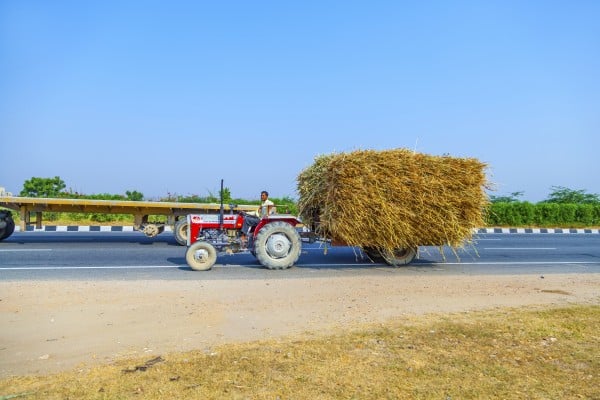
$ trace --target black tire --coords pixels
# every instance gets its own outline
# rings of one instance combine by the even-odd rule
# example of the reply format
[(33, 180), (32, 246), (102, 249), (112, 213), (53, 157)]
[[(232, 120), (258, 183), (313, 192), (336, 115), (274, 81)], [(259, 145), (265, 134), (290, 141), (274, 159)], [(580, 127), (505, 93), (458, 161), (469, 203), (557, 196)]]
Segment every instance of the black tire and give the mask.
[(301, 237), (293, 226), (288, 223), (281, 221), (278, 221), (269, 223), (261, 228), (256, 237), (254, 244), (254, 249), (256, 257), (260, 264), (269, 269), (286, 269), (292, 267), (298, 260), (301, 250)]
[(174, 227), (173, 231), (176, 242), (181, 245), (187, 245), (188, 229), (188, 223), (187, 218), (186, 218), (178, 220), (174, 225)]
[(386, 263), (386, 262), (379, 249), (369, 247), (367, 248), (363, 248), (363, 252), (366, 254), (369, 259), (375, 263)]
[(394, 249), (393, 253), (385, 252), (385, 251), (381, 254), (386, 263), (393, 266), (407, 265), (413, 261), (417, 254), (417, 249), (415, 248), (403, 249), (405, 248)]
[(6, 239), (7, 238), (13, 234), (15, 228), (15, 224), (12, 218), (9, 216), (10, 217), (6, 217), (4, 221), (5, 221), (6, 225), (3, 229), (0, 229), (0, 240)]
[(217, 258), (217, 252), (214, 246), (209, 243), (203, 241), (199, 241), (189, 246), (186, 252), (186, 261), (192, 270), (199, 271), (203, 271), (210, 270), (215, 263)]

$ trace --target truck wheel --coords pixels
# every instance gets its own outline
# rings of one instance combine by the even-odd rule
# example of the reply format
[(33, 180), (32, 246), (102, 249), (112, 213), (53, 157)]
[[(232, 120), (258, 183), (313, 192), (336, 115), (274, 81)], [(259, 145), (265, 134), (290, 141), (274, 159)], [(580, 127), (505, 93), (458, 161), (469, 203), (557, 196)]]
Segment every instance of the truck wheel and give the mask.
[(369, 248), (364, 248), (362, 249), (369, 259), (375, 263), (386, 263), (385, 259), (384, 258), (381, 254), (380, 250), (376, 248), (368, 247)]
[(262, 227), (255, 238), (254, 249), (256, 257), (260, 264), (269, 269), (287, 269), (294, 265), (298, 260), (301, 250), (301, 240), (300, 236), (294, 227), (288, 223), (280, 221), (269, 223)]
[(205, 271), (210, 269), (215, 264), (217, 257), (217, 252), (214, 246), (209, 243), (201, 241), (198, 241), (189, 247), (186, 252), (186, 261), (190, 268), (196, 271)]
[(381, 254), (386, 263), (392, 266), (406, 265), (413, 261), (416, 256), (417, 252), (417, 248), (413, 248), (405, 249), (401, 248), (399, 249), (395, 249), (392, 253), (384, 251)]
[(13, 234), (15, 228), (15, 224), (13, 220), (10, 216), (9, 216), (4, 219), (5, 224), (4, 228), (0, 229), (0, 240), (6, 239), (7, 238)]
[(183, 245), (187, 245), (188, 227), (187, 217), (186, 219), (181, 219), (176, 222), (174, 226), (174, 237), (178, 244)]

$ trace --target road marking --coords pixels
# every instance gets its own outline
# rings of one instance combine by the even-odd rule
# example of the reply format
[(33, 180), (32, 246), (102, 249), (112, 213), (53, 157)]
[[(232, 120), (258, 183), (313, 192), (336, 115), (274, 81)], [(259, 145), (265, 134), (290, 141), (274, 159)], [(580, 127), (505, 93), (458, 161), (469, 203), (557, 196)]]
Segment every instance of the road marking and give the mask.
[(35, 252), (48, 251), (52, 251), (52, 249), (0, 249), (0, 252)]
[[(390, 269), (416, 268), (423, 266), (466, 265), (510, 265), (514, 266), (523, 265), (598, 265), (600, 262), (590, 261), (566, 261), (562, 262), (548, 261), (524, 261), (522, 262), (422, 262), (424, 263), (415, 262), (408, 265), (397, 267), (388, 266), (387, 264), (377, 263), (364, 263), (330, 264), (321, 263), (315, 264), (299, 264), (295, 267), (326, 267), (330, 268), (337, 267), (359, 267), (368, 266), (379, 267), (384, 266)], [(20, 267), (10, 267), (0, 268), (0, 271), (33, 270), (94, 270), (92, 269), (107, 270), (146, 269), (176, 269), (187, 268), (187, 265), (163, 265), (145, 266), (142, 265), (138, 266), (56, 266), (44, 267), (40, 266)], [(215, 264), (214, 268), (237, 268), (260, 267), (260, 264)]]
[(173, 266), (56, 266), (44, 267), (40, 266), (22, 267), (14, 267), (0, 268), (0, 271), (11, 270), (69, 270), (92, 269), (148, 269), (171, 268), (180, 268), (185, 265), (175, 265)]
[[(524, 261), (520, 262), (460, 262), (424, 263), (420, 265), (585, 265), (593, 265), (600, 264), (600, 262), (590, 261), (566, 261), (562, 262), (546, 261)], [(418, 263), (414, 263), (410, 266), (418, 266)]]
[[(135, 269), (158, 269), (181, 268), (189, 267), (186, 265), (178, 265), (164, 266), (157, 265), (153, 266), (49, 266), (45, 267), (41, 266), (19, 267), (6, 267), (4, 268), (0, 267), (0, 271), (21, 270), (82, 270), (101, 269), (99, 270), (108, 269), (118, 270)], [(376, 265), (386, 265), (384, 264), (362, 263), (355, 263), (351, 264), (302, 264), (296, 266), (303, 267), (326, 266), (334, 266), (338, 267), (351, 266), (355, 267), (359, 266)], [(241, 268), (252, 267), (260, 267), (260, 264), (215, 264), (212, 268), (226, 268), (237, 267)]]
[(499, 247), (493, 247), (491, 248), (484, 248), (484, 250), (557, 250), (557, 248), (527, 248), (507, 247), (503, 248)]

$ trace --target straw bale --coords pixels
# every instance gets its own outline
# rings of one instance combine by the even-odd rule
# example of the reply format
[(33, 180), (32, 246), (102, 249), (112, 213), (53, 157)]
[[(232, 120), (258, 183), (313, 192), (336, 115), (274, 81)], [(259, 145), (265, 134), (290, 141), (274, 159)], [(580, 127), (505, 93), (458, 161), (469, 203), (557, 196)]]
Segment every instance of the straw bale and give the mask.
[(326, 238), (353, 246), (376, 248), (388, 251), (401, 248), (415, 248), (421, 245), (461, 247), (472, 236), (473, 229), (484, 225), (484, 214), (489, 202), (485, 191), (486, 185), (485, 164), (474, 158), (462, 158), (422, 154), (405, 149), (380, 150), (362, 150), (318, 156), (312, 165), (301, 172), (297, 179), (300, 215), (306, 224), (315, 228), (318, 234)]

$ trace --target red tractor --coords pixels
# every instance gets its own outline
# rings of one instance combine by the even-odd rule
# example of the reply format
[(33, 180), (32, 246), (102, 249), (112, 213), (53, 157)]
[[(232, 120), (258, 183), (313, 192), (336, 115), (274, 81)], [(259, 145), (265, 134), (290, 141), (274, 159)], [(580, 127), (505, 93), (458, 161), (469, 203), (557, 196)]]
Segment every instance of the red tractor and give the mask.
[(257, 225), (250, 227), (249, 231), (243, 233), (244, 220), (248, 214), (244, 212), (224, 214), (222, 208), (220, 214), (194, 214), (188, 215), (188, 248), (186, 252), (186, 260), (191, 269), (200, 271), (209, 270), (214, 264), (219, 253), (230, 254), (248, 252), (252, 253), (262, 265), (269, 269), (285, 269), (294, 265), (300, 256), (302, 241), (296, 226), (302, 222), (292, 215), (278, 214), (268, 216), (260, 220)]

